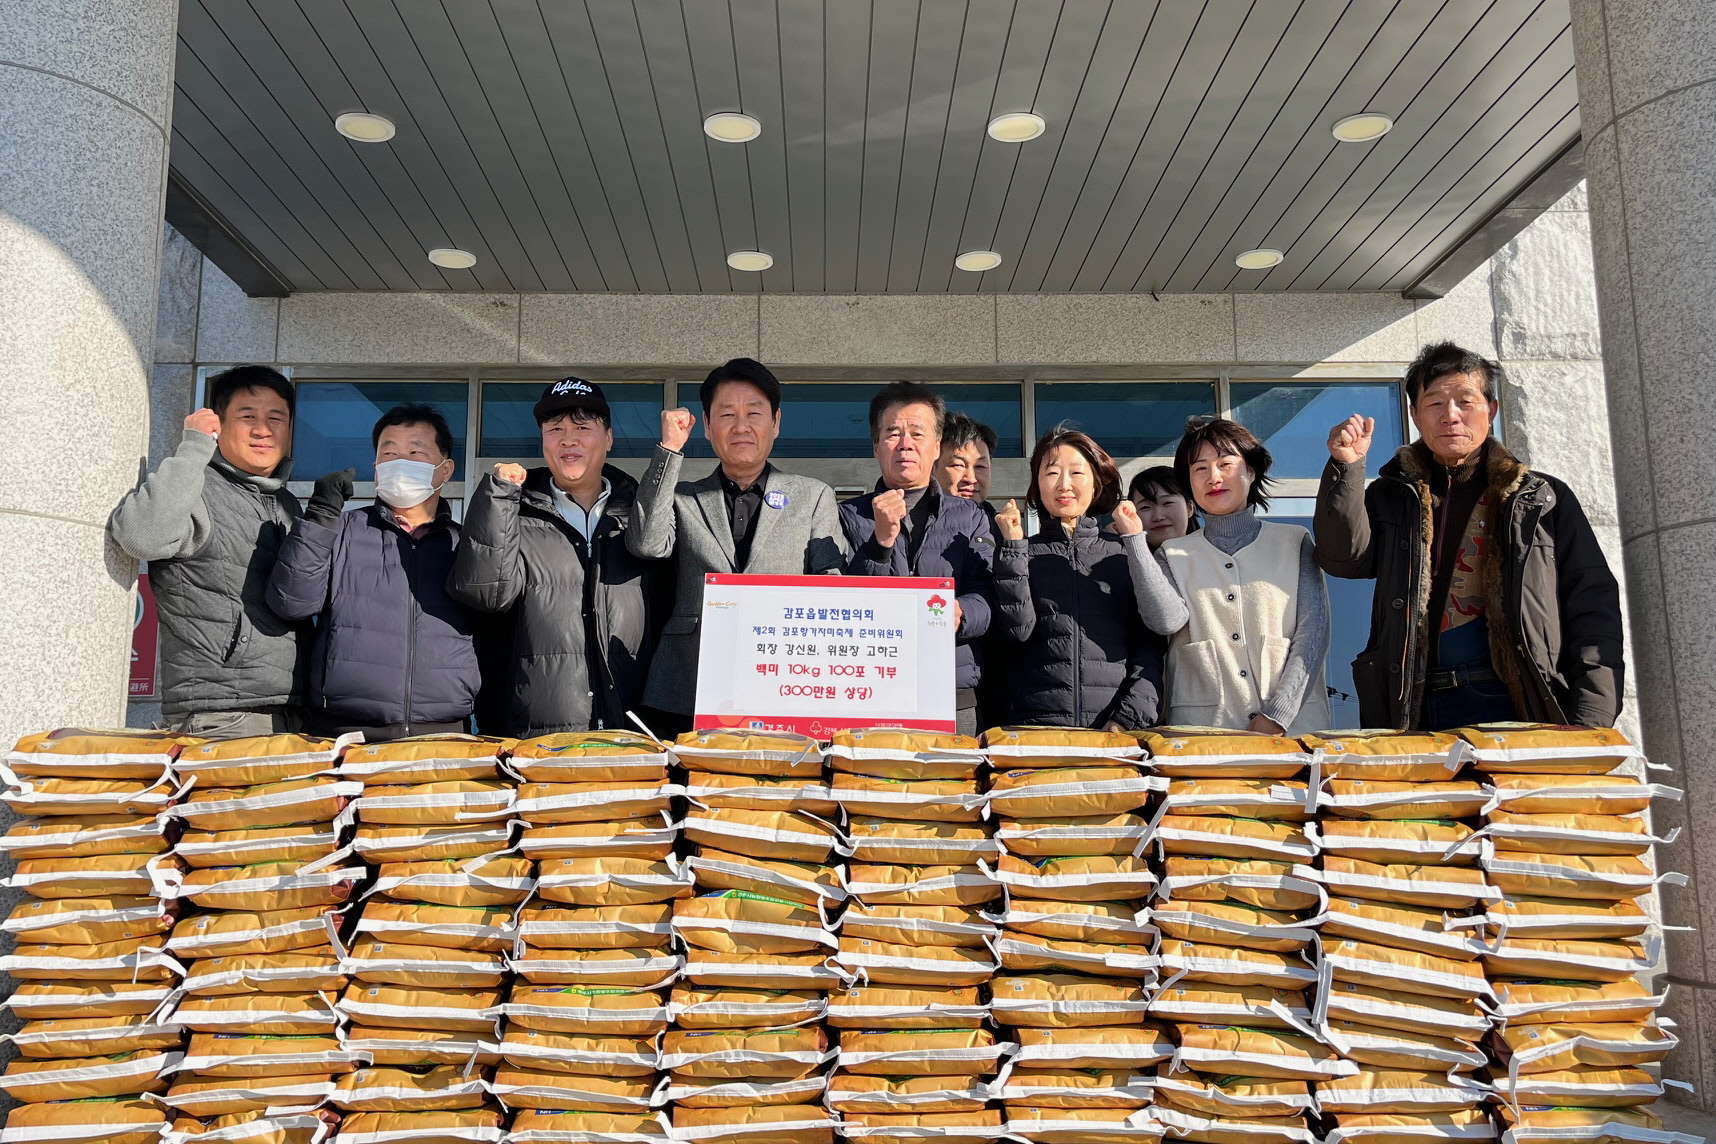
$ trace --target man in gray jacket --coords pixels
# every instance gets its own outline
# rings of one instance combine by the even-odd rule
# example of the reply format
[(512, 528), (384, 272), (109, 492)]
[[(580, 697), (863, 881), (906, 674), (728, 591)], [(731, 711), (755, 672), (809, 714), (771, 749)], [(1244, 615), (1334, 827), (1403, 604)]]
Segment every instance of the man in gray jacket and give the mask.
[(176, 730), (208, 738), (235, 738), (295, 731), (300, 727), (301, 677), (298, 626), (274, 614), (263, 598), (278, 551), (301, 510), (286, 488), (294, 399), (291, 383), (277, 371), (263, 366), (239, 366), (208, 379), (208, 406), (187, 416), (182, 443), (112, 512), (107, 529), (116, 543), (131, 556), (147, 561), (160, 619), (162, 717)]
[(632, 554), (653, 560), (677, 556), (677, 587), (674, 606), (652, 663), (644, 696), (652, 731), (669, 737), (690, 730), (695, 704), (704, 577), (708, 572), (789, 575), (841, 572), (847, 555), (833, 489), (815, 479), (779, 472), (767, 460), (780, 430), (781, 383), (759, 361), (738, 357), (713, 370), (699, 388), (706, 434), (720, 463), (716, 469), (698, 481), (680, 481), (684, 452), (696, 417), (686, 408), (663, 411), (661, 440), (638, 489), (635, 524), (625, 539)]

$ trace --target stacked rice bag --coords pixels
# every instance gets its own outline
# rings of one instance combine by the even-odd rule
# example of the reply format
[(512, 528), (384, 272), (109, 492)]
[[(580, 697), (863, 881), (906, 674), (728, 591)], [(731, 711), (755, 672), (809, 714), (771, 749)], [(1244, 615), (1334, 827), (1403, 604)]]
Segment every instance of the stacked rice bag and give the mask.
[(184, 827), (173, 851), (186, 869), (176, 893), (188, 908), (173, 928), (167, 949), (187, 966), (183, 995), (172, 1017), (190, 1032), (189, 1048), (163, 1100), (178, 1113), (172, 1130), (186, 1138), (270, 1135), (307, 1140), (323, 1126), (314, 1109), (329, 1097), (337, 1077), (354, 1069), (362, 1058), (347, 1048), (333, 1002), (346, 981), (339, 959), (339, 935), (346, 906), (366, 871), (341, 840), (352, 818), (350, 802), (362, 787), (338, 777), (339, 754), (357, 737), (329, 740), (290, 734), (200, 744), (182, 751), (174, 770), (191, 785), (187, 797), (166, 812)]
[(1323, 926), (1323, 978), (1318, 1001), (1319, 1028), (1344, 1059), (1358, 1066), (1354, 1074), (1318, 1082), (1316, 1095), (1331, 1126), (1349, 1139), (1393, 1141), (1403, 1134), (1432, 1139), (1486, 1140), (1499, 1132), (1484, 1106), (1490, 1087), (1475, 1075), (1488, 1063), (1483, 1047), (1491, 995), (1471, 919), (1498, 896), (1478, 863), (1485, 850), (1477, 819), (1489, 794), (1465, 766), (1466, 748), (1450, 734), (1354, 731), (1305, 736), (1304, 742), (1315, 750), (1324, 784), (1316, 791), (1321, 868), (1306, 874), (1320, 878), (1329, 895)]
[(494, 1063), (506, 976), (505, 956), (513, 942), (512, 912), (528, 891), (528, 862), (506, 853), (516, 834), (514, 785), (504, 766), (509, 740), (449, 733), (348, 747), (341, 776), (361, 784), (354, 848), (376, 871), (376, 880), (352, 923), (343, 966), (351, 978), (336, 1006), (348, 1026), (348, 1048), (363, 1055), (369, 1064), (340, 1078), (331, 1100), (344, 1112), (339, 1139), (347, 1144), (362, 1144), (382, 1132), (388, 1140), (431, 1141), (439, 1137), (498, 1140), (503, 1120), (500, 1109), (487, 1100), (482, 1066)]
[(1148, 989), (1157, 982), (1157, 960), (1147, 901), (1158, 880), (1144, 851), (1151, 832), (1142, 811), (1161, 782), (1145, 773), (1142, 750), (1132, 735), (1070, 728), (1008, 727), (987, 730), (983, 740), (994, 769), (987, 792), (1002, 852), (992, 871), (1006, 895), (994, 917), (1004, 929), (995, 943), (1002, 969), (991, 984), (993, 1017), (1013, 1036), (1017, 1049), (994, 1092), (1005, 1105), (1009, 1133), (1047, 1140), (1128, 1140), (1162, 1135), (1142, 1110), (1150, 1103), (1148, 1070), (1169, 1058), (1175, 1047), (1161, 1026), (1147, 1019)]
[(40, 816), (18, 820), (0, 840), (0, 845), (18, 865), (4, 884), (26, 895), (2, 925), (17, 943), (0, 967), (19, 983), (5, 1003), (23, 1026), (8, 1037), (17, 1053), (0, 1078), (0, 1089), (20, 1104), (9, 1111), (7, 1139), (154, 1138), (167, 1119), (159, 1106), (141, 1098), (167, 1088), (166, 1074), (182, 1060), (183, 1030), (169, 1015), (183, 968), (164, 948), (177, 906), (171, 897), (178, 873), (159, 814), (175, 793), (169, 768), (181, 750), (200, 742), (164, 732), (62, 730), (23, 737), (6, 756), (4, 802), (17, 813)]
[(978, 775), (985, 759), (975, 739), (945, 733), (881, 728), (836, 732), (829, 748), (832, 794), (846, 816), (851, 851), (846, 883), (851, 896), (840, 919), (837, 961), (849, 984), (829, 997), (828, 1022), (838, 1032), (839, 1052), (826, 1099), (848, 1139), (986, 1137), (1001, 1131), (1001, 1115), (986, 1108), (991, 1091), (983, 1079), (995, 1073), (1010, 1050), (986, 1025), (981, 989), (999, 966), (990, 947), (997, 928), (980, 908), (1001, 893), (979, 864), (993, 864), (999, 852), (983, 814)]
[(662, 1053), (675, 1138), (714, 1141), (828, 1142), (835, 1123), (821, 1105), (832, 1051), (822, 1020), (829, 991), (843, 980), (829, 960), (837, 944), (828, 920), (845, 896), (837, 864), (845, 851), (817, 740), (782, 732), (704, 731), (684, 734), (670, 749), (684, 768), (686, 867), (696, 886), (674, 905), (671, 926), (687, 951), (684, 978), (671, 992), (672, 1027), (663, 1040)]
[(690, 879), (674, 856), (676, 830), (671, 805), (680, 788), (669, 781), (670, 758), (661, 742), (642, 734), (611, 730), (552, 734), (518, 742), (508, 762), (519, 778), (517, 812), (524, 825), (518, 848), (538, 872), (533, 894), (517, 913), (517, 939), (509, 962), (514, 973), (491, 1091), (514, 1112), (510, 1137), (520, 1141), (666, 1139), (665, 1123), (653, 1110), (660, 1104), (659, 1047), (668, 1019), (666, 988), (684, 963), (672, 947), (672, 902), (691, 893)]
[(1162, 855), (1162, 879), (1150, 917), (1159, 932), (1162, 985), (1151, 1000), (1151, 1015), (1172, 1024), (1177, 1044), (1172, 1059), (1157, 1071), (1154, 1121), (1173, 1138), (1282, 1144), (1314, 1139), (1305, 1116), (1313, 1107), (1311, 1084), (1354, 1073), (1358, 1066), (1340, 1059), (1314, 1026), (1310, 988), (1317, 978), (1316, 929), (1321, 919), (1322, 891), (1307, 868), (1317, 849), (1308, 829), (1311, 754), (1295, 739), (1244, 732), (1170, 728), (1140, 735), (1165, 786), (1153, 834)]
[(1482, 863), (1499, 896), (1489, 903), (1478, 928), (1487, 944), (1482, 960), (1495, 992), (1494, 1082), (1515, 1139), (1593, 1139), (1656, 1126), (1648, 1108), (1664, 1091), (1651, 1070), (1678, 1042), (1655, 1013), (1662, 1001), (1638, 980), (1657, 966), (1657, 939), (1642, 900), (1662, 881), (1682, 881), (1679, 875), (1657, 875), (1650, 859), (1654, 843), (1647, 812), (1654, 788), (1637, 777), (1643, 755), (1616, 730), (1499, 724), (1457, 731), (1493, 791), (1485, 822), (1490, 849)]

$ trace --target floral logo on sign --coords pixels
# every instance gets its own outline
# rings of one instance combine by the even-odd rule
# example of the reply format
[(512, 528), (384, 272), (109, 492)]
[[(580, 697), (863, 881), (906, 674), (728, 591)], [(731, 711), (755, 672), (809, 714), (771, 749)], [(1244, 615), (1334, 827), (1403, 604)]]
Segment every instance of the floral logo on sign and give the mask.
[(934, 616), (938, 617), (942, 616), (947, 605), (947, 601), (939, 595), (934, 595), (925, 602)]

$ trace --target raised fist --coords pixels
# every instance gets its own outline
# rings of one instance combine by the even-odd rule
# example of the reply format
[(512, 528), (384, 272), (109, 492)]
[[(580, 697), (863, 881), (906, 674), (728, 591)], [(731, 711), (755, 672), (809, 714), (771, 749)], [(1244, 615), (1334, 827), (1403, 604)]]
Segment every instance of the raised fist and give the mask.
[(903, 490), (891, 489), (878, 495), (873, 503), (877, 543), (884, 548), (892, 547), (900, 534), (903, 522), (907, 514), (907, 507)]
[(1015, 500), (1010, 499), (996, 515), (994, 524), (1003, 540), (1017, 541), (1024, 539), (1024, 528), (1021, 514)]
[(1120, 536), (1137, 535), (1143, 531), (1143, 526), (1133, 503), (1129, 500), (1122, 499), (1112, 513), (1113, 529)]
[(205, 433), (212, 437), (218, 436), (221, 425), (218, 415), (211, 409), (205, 407), (197, 409), (184, 419), (184, 428)]
[(696, 417), (687, 409), (682, 407), (663, 411), (661, 415), (661, 433), (660, 444), (664, 448), (674, 452), (682, 452), (690, 437), (691, 432), (696, 422)]
[(1343, 464), (1352, 464), (1363, 460), (1370, 449), (1375, 427), (1375, 419), (1354, 414), (1333, 428), (1328, 436), (1328, 448), (1332, 459)]
[(315, 481), (311, 497), (305, 509), (305, 515), (314, 521), (331, 527), (339, 519), (345, 504), (354, 494), (355, 468), (347, 468), (323, 475)]
[(493, 475), (497, 481), (519, 485), (523, 484), (527, 475), (526, 469), (522, 466), (514, 463), (496, 463), (493, 469)]

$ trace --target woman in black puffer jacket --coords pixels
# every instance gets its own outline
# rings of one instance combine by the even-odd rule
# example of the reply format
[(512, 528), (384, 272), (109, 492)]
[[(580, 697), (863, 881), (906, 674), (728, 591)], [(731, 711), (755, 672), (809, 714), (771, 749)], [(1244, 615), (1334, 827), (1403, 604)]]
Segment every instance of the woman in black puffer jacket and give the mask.
[[(996, 517), (998, 547), (995, 573), (999, 634), (1018, 645), (1010, 663), (1007, 716), (1011, 723), (1136, 730), (1156, 723), (1159, 712), (1165, 642), (1143, 624), (1133, 564), (1152, 559), (1137, 513), (1123, 498), (1118, 470), (1110, 456), (1085, 433), (1058, 428), (1044, 435), (1033, 450), (1028, 502), (1042, 520), (1040, 531), (1026, 540), (1019, 508), (1012, 500)], [(1114, 511), (1114, 529), (1100, 529), (1094, 516)]]

